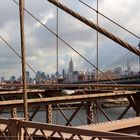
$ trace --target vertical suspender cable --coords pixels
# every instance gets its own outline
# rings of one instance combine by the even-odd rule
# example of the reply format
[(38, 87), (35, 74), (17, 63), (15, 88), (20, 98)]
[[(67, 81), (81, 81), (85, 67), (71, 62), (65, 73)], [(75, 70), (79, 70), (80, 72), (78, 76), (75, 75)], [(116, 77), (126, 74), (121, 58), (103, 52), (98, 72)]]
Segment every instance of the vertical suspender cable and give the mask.
[(139, 56), (140, 56), (140, 50), (139, 50), (133, 46), (124, 41), (120, 38), (114, 35), (103, 28), (99, 26), (98, 26), (91, 21), (82, 16), (78, 13), (69, 8), (61, 3), (57, 2), (59, 1), (53, 0), (48, 0), (49, 2), (57, 6), (61, 9), (66, 12), (72, 16), (85, 24), (93, 29), (98, 31), (99, 32), (113, 41), (127, 49), (132, 52)]
[[(96, 61), (97, 65), (96, 63), (97, 67), (97, 74), (96, 72), (97, 81), (96, 81), (98, 85), (99, 77), (99, 71), (98, 73), (99, 65), (99, 51), (98, 53), (99, 49), (99, 33), (97, 30), (97, 56)], [(98, 16), (100, 15), (98, 15), (99, 5), (99, 1), (97, 0), (97, 12), (96, 10), (97, 16), (97, 27), (99, 22)], [(96, 109), (96, 122), (98, 122), (98, 106)]]
[(24, 110), (24, 117), (27, 121), (28, 119), (28, 111), (27, 96), (27, 92), (26, 77), (26, 66), (25, 51), (25, 41), (24, 26), (24, 0), (19, 0), (19, 4), (20, 20), (20, 26), (21, 42), (21, 50), (22, 66), (22, 78), (23, 90), (23, 94)]
[[(59, 46), (58, 41), (58, 7), (57, 5), (56, 14), (56, 62), (57, 76), (57, 86), (58, 84), (58, 44)], [(56, 113), (56, 121), (58, 125), (58, 108), (56, 111), (57, 115)], [(58, 90), (58, 85), (57, 88)]]
[[(97, 79), (97, 84), (99, 80), (99, 74), (98, 76), (99, 72), (98, 74), (99, 64), (99, 60), (98, 62), (99, 58), (98, 49), (99, 51), (98, 47), (99, 48), (98, 40), (99, 42), (99, 35), (97, 30), (97, 51), (96, 49), (97, 53), (96, 64), (97, 62), (96, 66), (97, 64), (97, 71), (96, 75)], [(96, 11), (97, 15), (97, 27), (99, 22), (98, 17), (98, 0), (97, 1), (97, 13)]]
[(57, 85), (58, 83), (58, 8), (57, 6), (56, 13), (56, 64), (57, 78)]

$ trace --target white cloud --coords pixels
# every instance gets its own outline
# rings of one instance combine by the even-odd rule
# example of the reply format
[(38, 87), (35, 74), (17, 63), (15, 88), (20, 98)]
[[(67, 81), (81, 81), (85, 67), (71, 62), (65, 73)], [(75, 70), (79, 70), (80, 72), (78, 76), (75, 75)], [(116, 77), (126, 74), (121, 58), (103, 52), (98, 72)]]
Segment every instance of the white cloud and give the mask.
[[(48, 20), (55, 18), (54, 17), (54, 12), (55, 11), (51, 10), (50, 11), (44, 14), (41, 14), (40, 17), (42, 18), (41, 21), (43, 24), (47, 24)], [(42, 25), (40, 23), (36, 23), (34, 26), (36, 28), (38, 28)]]

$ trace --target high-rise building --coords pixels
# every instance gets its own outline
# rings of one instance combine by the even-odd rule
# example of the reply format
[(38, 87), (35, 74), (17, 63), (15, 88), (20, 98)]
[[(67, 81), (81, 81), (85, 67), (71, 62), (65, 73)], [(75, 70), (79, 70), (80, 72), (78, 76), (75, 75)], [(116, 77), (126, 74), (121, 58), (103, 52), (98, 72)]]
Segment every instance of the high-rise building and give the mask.
[(69, 63), (69, 72), (72, 73), (73, 71), (73, 64), (72, 57)]
[(16, 81), (16, 77), (15, 76), (11, 76), (10, 81), (12, 83)]
[(122, 72), (122, 68), (121, 67), (117, 67), (113, 70), (114, 74), (121, 74)]
[(30, 75), (29, 71), (26, 71), (26, 80), (29, 84), (30, 82)]
[(127, 72), (130, 73), (131, 69), (130, 61), (131, 60), (127, 59)]
[(4, 83), (5, 82), (5, 78), (3, 77), (1, 77), (1, 83)]
[(68, 78), (68, 80), (70, 83), (73, 82), (73, 71), (74, 67), (73, 69), (73, 64), (72, 57), (69, 63)]
[(26, 71), (26, 76), (29, 77), (30, 77), (30, 75), (29, 71)]

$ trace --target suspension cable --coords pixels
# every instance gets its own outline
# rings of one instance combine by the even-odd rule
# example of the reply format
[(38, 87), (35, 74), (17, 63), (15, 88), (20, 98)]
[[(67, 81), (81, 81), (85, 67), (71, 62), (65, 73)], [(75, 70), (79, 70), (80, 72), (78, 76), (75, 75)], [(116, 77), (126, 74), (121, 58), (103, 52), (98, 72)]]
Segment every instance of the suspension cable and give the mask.
[[(88, 63), (101, 73), (103, 75), (115, 84), (118, 85), (117, 83), (106, 74), (99, 69), (92, 63), (81, 54), (67, 43), (66, 41), (59, 36), (53, 31), (44, 24), (36, 17), (27, 10), (24, 8), (25, 11), (33, 18), (37, 21), (49, 31), (54, 35), (57, 37), (58, 37), (58, 39), (62, 41), (66, 46), (70, 48), (82, 58)], [(17, 4), (19, 4), (14, 0), (12, 0)]]
[(118, 59), (107, 67), (111, 67), (116, 64), (120, 63), (120, 61), (124, 61), (124, 59), (125, 59), (131, 55), (134, 55), (130, 52), (127, 52), (127, 53)]
[(116, 64), (116, 65), (122, 61), (130, 55), (133, 55), (131, 54), (133, 53), (129, 52), (123, 56), (115, 61), (115, 62), (108, 66), (109, 67), (111, 67)]
[(126, 31), (137, 38), (138, 39), (140, 39), (140, 37), (127, 29), (121, 25), (111, 19), (100, 12), (92, 7), (81, 0), (77, 0), (86, 6), (100, 15), (113, 23), (122, 29)]
[[(96, 54), (97, 52), (96, 56), (97, 55), (96, 57), (97, 61), (96, 59), (97, 67), (98, 68), (99, 68), (99, 34), (97, 30), (96, 32), (97, 43)], [(97, 26), (99, 22), (98, 10), (99, 6), (99, 4), (98, 0), (96, 0), (97, 2), (97, 16), (96, 14)], [(96, 75), (97, 73), (97, 84), (99, 80), (99, 78), (98, 71), (97, 69)]]
[(139, 56), (140, 56), (140, 51), (136, 48), (128, 43), (124, 41), (120, 38), (114, 35), (110, 32), (109, 32), (103, 28), (99, 26), (98, 26), (92, 22), (93, 21), (87, 19), (76, 12), (67, 7), (61, 3), (55, 0), (48, 0), (48, 1), (56, 6), (57, 6), (61, 9), (67, 13), (80, 21), (86, 25), (99, 32), (102, 34), (115, 42), (125, 48)]
[[(134, 36), (138, 39), (140, 39), (140, 37), (127, 29), (121, 25), (110, 18), (106, 16), (100, 12), (99, 11), (97, 7), (97, 10), (89, 5), (83, 1), (82, 0), (78, 0), (78, 1), (89, 8), (94, 11), (98, 14), (110, 21), (122, 29)], [(107, 67), (111, 67), (117, 63), (118, 64), (123, 58), (129, 56), (127, 55), (131, 54), (131, 52), (129, 52), (117, 60), (112, 64)], [(97, 23), (97, 25), (98, 25), (98, 24)]]

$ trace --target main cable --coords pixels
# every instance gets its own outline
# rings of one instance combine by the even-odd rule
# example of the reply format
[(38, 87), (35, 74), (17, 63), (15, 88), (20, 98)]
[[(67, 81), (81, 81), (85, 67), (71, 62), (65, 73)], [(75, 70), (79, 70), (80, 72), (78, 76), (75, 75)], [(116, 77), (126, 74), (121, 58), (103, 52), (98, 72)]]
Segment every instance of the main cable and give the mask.
[(140, 37), (127, 29), (121, 25), (111, 19), (100, 12), (92, 7), (81, 0), (77, 0), (86, 6), (100, 15), (110, 21), (116, 25), (129, 33), (134, 36), (138, 39), (140, 39)]
[(118, 44), (132, 52), (137, 55), (140, 56), (140, 51), (133, 46), (128, 43), (117, 36), (116, 36), (110, 32), (103, 28), (97, 25), (90, 20), (87, 19), (83, 16), (82, 16), (78, 13), (69, 8), (61, 3), (55, 0), (46, 0), (48, 1), (54, 5), (59, 7), (59, 8), (67, 13), (81, 22), (95, 30), (99, 32), (105, 36)]

